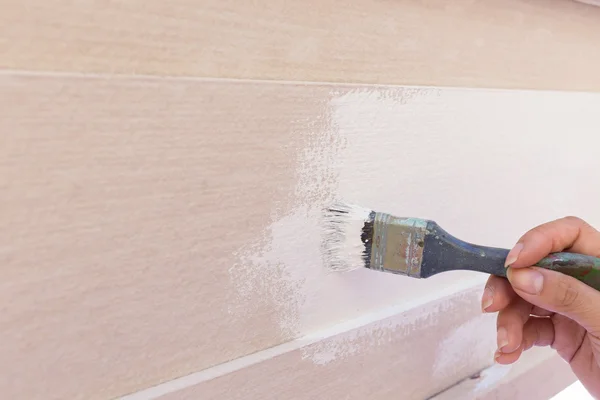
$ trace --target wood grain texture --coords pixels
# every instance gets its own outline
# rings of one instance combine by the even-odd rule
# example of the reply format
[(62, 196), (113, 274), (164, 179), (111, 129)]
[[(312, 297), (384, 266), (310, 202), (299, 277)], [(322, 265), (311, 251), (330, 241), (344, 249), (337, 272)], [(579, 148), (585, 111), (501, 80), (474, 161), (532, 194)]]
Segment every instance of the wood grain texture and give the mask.
[(117, 74), (146, 74), (211, 77), (421, 85), (582, 90), (600, 90), (600, 52), (598, 46), (600, 9), (570, 0), (386, 0), (367, 0), (351, 2), (340, 0), (266, 0), (246, 2), (231, 0), (178, 0), (169, 2), (134, 0), (104, 2), (60, 0), (35, 1), (0, 0), (0, 68), (15, 69), (90, 72)]
[[(219, 101), (220, 85), (172, 82), (58, 78), (17, 78), (4, 75), (1, 79), (2, 131), (0, 165), (2, 179), (0, 239), (3, 280), (0, 295), (6, 308), (1, 317), (3, 369), (13, 373), (4, 377), (2, 392), (12, 398), (105, 398), (154, 384), (278, 343), (291, 335), (271, 327), (278, 308), (265, 293), (274, 282), (266, 282), (246, 299), (257, 307), (247, 317), (228, 314), (227, 305), (235, 307), (228, 269), (233, 265), (236, 249), (252, 239), (267, 226), (274, 202), (285, 202), (294, 185), (292, 149), (285, 150), (292, 140), (285, 126), (299, 116), (289, 107), (280, 110), (278, 105), (294, 101), (294, 95), (286, 92), (284, 99), (260, 85), (242, 95), (231, 92)], [(267, 114), (258, 118), (251, 100), (266, 107)], [(264, 122), (276, 118), (272, 131), (265, 132)]]
[[(482, 315), (478, 306), (481, 288), (474, 288), (455, 295), (432, 294), (433, 300), (407, 310), (400, 310), (364, 324), (359, 323), (355, 326), (330, 333), (311, 335), (300, 342), (297, 347), (254, 364), (223, 374), (202, 374), (194, 379), (186, 379), (186, 388), (179, 389), (179, 383), (175, 382), (120, 399), (125, 400), (159, 399), (164, 400), (184, 400), (201, 399), (205, 400), (286, 399), (302, 400), (323, 399), (383, 399), (422, 400), (489, 365), (492, 361), (494, 350), (494, 319), (492, 315)], [(303, 346), (302, 342), (313, 338), (318, 340)]]
[[(461, 238), (483, 244), (509, 247), (530, 226), (568, 213), (580, 215), (598, 226), (600, 187), (589, 184), (589, 172), (600, 168), (597, 154), (600, 96), (594, 94), (262, 83), (181, 79), (146, 79), (58, 76), (2, 73), (0, 77), (0, 236), (0, 305), (0, 370), (9, 371), (0, 378), (0, 392), (9, 399), (89, 399), (119, 396), (254, 353), (396, 304), (417, 304), (423, 297), (460, 284), (479, 288), (486, 276), (457, 272), (422, 281), (361, 270), (342, 275), (328, 273), (320, 261), (321, 211), (335, 197), (402, 215), (432, 218)], [(398, 360), (398, 370), (414, 369), (414, 360)], [(570, 190), (556, 190), (557, 182), (569, 182)], [(307, 376), (311, 376), (311, 362), (303, 362)], [(413, 346), (430, 347), (416, 338)], [(431, 377), (413, 383), (416, 389)], [(447, 329), (441, 321), (435, 329)]]

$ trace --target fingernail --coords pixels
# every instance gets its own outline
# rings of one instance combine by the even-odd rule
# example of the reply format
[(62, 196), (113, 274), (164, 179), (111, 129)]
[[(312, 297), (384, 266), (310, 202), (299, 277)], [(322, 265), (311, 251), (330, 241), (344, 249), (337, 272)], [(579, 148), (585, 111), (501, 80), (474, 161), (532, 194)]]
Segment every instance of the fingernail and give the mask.
[(544, 278), (541, 273), (533, 269), (529, 268), (514, 270), (512, 267), (507, 272), (507, 276), (512, 286), (517, 289), (532, 295), (538, 295), (542, 292)]
[(505, 261), (505, 267), (507, 267), (511, 265), (518, 260), (518, 258), (520, 254), (524, 247), (525, 246), (521, 243), (517, 243), (509, 252)]
[(498, 360), (503, 353), (497, 350), (494, 355), (494, 362), (497, 363), (498, 363)]
[(493, 303), (493, 292), (490, 288), (486, 287), (482, 296), (482, 311), (486, 313), (486, 309), (490, 307)]
[(497, 331), (497, 338), (498, 352), (502, 352), (503, 347), (505, 347), (509, 342), (508, 337), (508, 333), (506, 329), (502, 327), (499, 327)]

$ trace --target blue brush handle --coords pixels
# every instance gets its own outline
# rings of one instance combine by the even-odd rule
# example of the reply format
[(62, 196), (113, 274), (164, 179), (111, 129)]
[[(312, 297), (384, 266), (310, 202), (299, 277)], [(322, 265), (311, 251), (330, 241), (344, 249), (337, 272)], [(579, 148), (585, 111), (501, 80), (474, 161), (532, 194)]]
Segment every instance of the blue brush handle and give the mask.
[[(508, 249), (489, 247), (472, 244), (461, 240), (451, 235), (440, 227), (436, 222), (428, 221), (427, 232), (424, 240), (423, 259), (421, 265), (421, 277), (425, 278), (442, 272), (456, 270), (468, 270), (486, 273), (502, 277), (506, 276), (505, 260), (509, 252)], [(600, 258), (575, 253), (561, 252), (551, 254), (538, 262), (536, 266), (556, 271), (573, 277), (600, 291)]]

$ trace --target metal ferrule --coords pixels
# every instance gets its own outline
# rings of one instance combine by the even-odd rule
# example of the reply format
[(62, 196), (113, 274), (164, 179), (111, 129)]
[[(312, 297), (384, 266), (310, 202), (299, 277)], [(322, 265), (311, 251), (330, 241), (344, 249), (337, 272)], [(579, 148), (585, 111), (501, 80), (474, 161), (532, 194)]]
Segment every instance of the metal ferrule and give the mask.
[(413, 218), (400, 218), (384, 213), (377, 213), (374, 220), (373, 238), (370, 267), (371, 269), (416, 277), (420, 277), (420, 271), (423, 253), (424, 240), (426, 232), (427, 221)]

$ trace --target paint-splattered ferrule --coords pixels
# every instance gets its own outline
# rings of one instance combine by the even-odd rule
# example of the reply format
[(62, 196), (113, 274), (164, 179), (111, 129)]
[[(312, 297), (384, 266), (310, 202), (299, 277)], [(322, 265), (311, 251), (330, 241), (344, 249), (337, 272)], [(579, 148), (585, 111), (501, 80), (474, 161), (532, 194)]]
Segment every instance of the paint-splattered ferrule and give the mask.
[(423, 253), (424, 240), (428, 221), (414, 218), (401, 218), (385, 213), (376, 213), (373, 224), (373, 240), (371, 253), (370, 268), (376, 270), (411, 276), (412, 277), (421, 278), (420, 270)]

